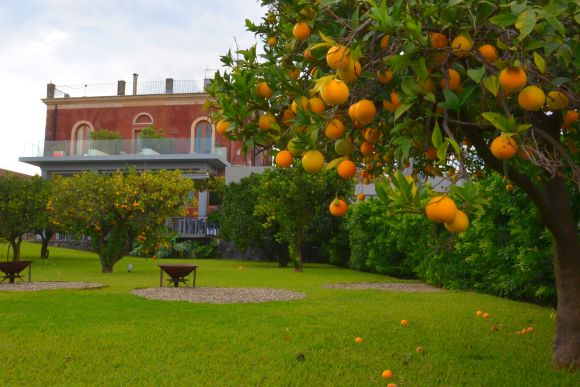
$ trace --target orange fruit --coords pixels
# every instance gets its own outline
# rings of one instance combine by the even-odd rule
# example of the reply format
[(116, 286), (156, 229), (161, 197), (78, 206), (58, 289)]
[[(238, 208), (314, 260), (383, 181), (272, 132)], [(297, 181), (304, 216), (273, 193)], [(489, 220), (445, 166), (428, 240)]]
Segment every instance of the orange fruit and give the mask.
[(508, 185), (507, 183), (505, 187), (506, 191), (508, 191), (509, 192), (513, 190), (513, 185), (510, 183), (508, 183)]
[(521, 90), (518, 96), (518, 102), (521, 108), (528, 111), (536, 111), (540, 110), (545, 103), (546, 99), (546, 96), (542, 89), (536, 86), (528, 86)]
[(391, 370), (387, 370), (383, 371), (383, 372), (381, 376), (386, 379), (389, 379), (393, 377), (393, 374)]
[(298, 40), (302, 40), (300, 41), (307, 39), (311, 34), (311, 29), (306, 22), (299, 22), (294, 25), (293, 30), (293, 36)]
[(499, 78), (499, 83), (503, 90), (510, 92), (517, 91), (521, 89), (526, 86), (527, 80), (527, 76), (524, 70), (518, 67), (507, 67), (500, 71)]
[(420, 353), (421, 354), (425, 353), (425, 347), (421, 346), (417, 346), (419, 347), (416, 347), (416, 353)]
[(324, 156), (320, 151), (316, 150), (308, 150), (302, 157), (302, 165), (305, 171), (312, 173), (316, 173), (320, 171), (324, 165)]
[(315, 56), (312, 54), (312, 50), (310, 48), (306, 48), (303, 53), (305, 58), (309, 61), (311, 61), (311, 62), (316, 60)]
[(381, 133), (378, 129), (369, 127), (370, 128), (366, 128), (363, 132), (363, 136), (366, 141), (372, 144), (373, 144), (377, 143), (380, 137)]
[(436, 196), (429, 200), (426, 207), (426, 215), (428, 219), (434, 222), (439, 223), (451, 222), (454, 218), (457, 211), (457, 207), (455, 203), (451, 198), (441, 195)]
[(283, 125), (287, 125), (289, 122), (289, 120), (293, 119), (295, 116), (294, 112), (289, 108), (285, 110), (284, 110), (283, 114), (282, 112), (281, 122)]
[(326, 56), (326, 60), (328, 65), (332, 68), (338, 70), (344, 69), (348, 66), (350, 59), (350, 50), (345, 46), (337, 45), (339, 46), (333, 46), (328, 49)]
[(527, 329), (526, 327), (526, 333), (532, 333), (536, 330), (532, 327), (528, 327)]
[(362, 70), (360, 62), (357, 60), (350, 60), (348, 66), (344, 69), (338, 71), (338, 76), (344, 81), (348, 83), (352, 82), (358, 79), (361, 74)]
[(448, 43), (448, 37), (445, 35), (441, 33), (435, 32), (431, 32), (429, 35), (431, 46), (435, 48), (443, 48), (447, 47)]
[(473, 46), (473, 42), (469, 39), (463, 35), (459, 35), (453, 39), (451, 44), (452, 52), (455, 56), (460, 58), (468, 56), (470, 51)]
[(449, 69), (448, 72), (448, 78), (446, 79), (441, 79), (440, 83), (440, 87), (443, 89), (447, 88), (451, 90), (456, 90), (459, 86), (461, 79), (460, 75), (457, 71), (453, 69)]
[(356, 167), (355, 163), (350, 160), (344, 160), (339, 163), (339, 164), (337, 168), (338, 175), (344, 179), (349, 179), (353, 177), (356, 173), (357, 168)]
[(366, 197), (364, 193), (360, 193), (356, 195), (357, 200), (360, 201), (364, 201)]
[(480, 310), (479, 309), (476, 313), (476, 315), (477, 317), (481, 317), (482, 316), (484, 312)]
[(378, 82), (382, 84), (387, 84), (391, 82), (393, 78), (393, 74), (392, 71), (388, 70), (380, 71), (382, 70), (377, 70), (376, 73), (376, 77)]
[(437, 158), (437, 149), (433, 147), (429, 147), (431, 148), (426, 149), (424, 153), (426, 158), (430, 160), (436, 160)]
[(373, 121), (377, 113), (376, 108), (373, 102), (364, 98), (363, 100), (358, 101), (355, 105), (353, 109), (353, 114), (356, 118), (356, 122), (357, 121), (364, 125), (369, 123)]
[(380, 40), (379, 44), (382, 49), (384, 49), (388, 47), (390, 40), (390, 35), (383, 35)]
[(546, 104), (548, 109), (553, 111), (554, 110), (558, 110), (565, 109), (569, 103), (569, 99), (566, 94), (560, 91), (554, 90), (547, 93)]
[(336, 198), (330, 203), (329, 210), (331, 214), (332, 215), (338, 217), (345, 215), (348, 209), (348, 205), (347, 204), (344, 200)]
[(265, 98), (269, 98), (273, 95), (273, 91), (272, 90), (266, 82), (260, 82), (257, 87), (256, 89), (256, 93), (261, 97)]
[(466, 214), (462, 210), (457, 210), (456, 214), (452, 221), (444, 223), (444, 227), (451, 233), (460, 233), (466, 231), (469, 226), (469, 220)]
[(362, 338), (358, 337), (355, 338), (355, 343), (363, 343), (364, 341)]
[(391, 101), (383, 100), (383, 107), (387, 110), (391, 112), (395, 112), (397, 108), (401, 105), (401, 102), (398, 95), (395, 91), (391, 91), (390, 95)]
[(406, 319), (402, 320), (401, 319), (400, 325), (403, 326), (407, 326), (408, 324), (408, 320), (404, 320)]
[(335, 150), (338, 155), (345, 156), (349, 155), (354, 152), (354, 147), (352, 143), (349, 139), (343, 138), (336, 140), (335, 145), (335, 147), (334, 145)]
[(276, 45), (277, 44), (277, 40), (276, 37), (269, 37), (267, 40), (267, 42), (268, 46), (272, 47)]
[(273, 125), (271, 124), (276, 123), (276, 118), (270, 113), (266, 113), (260, 117), (258, 122), (260, 130), (267, 130), (272, 129)]
[(429, 78), (422, 82), (422, 91), (425, 95), (433, 92), (434, 88), (434, 84), (433, 79)]
[(288, 74), (290, 79), (295, 80), (299, 78), (300, 74), (300, 70), (296, 68), (289, 70)]
[(570, 110), (565, 113), (563, 120), (564, 124), (570, 125), (578, 121), (579, 117), (579, 113), (578, 112), (573, 110)]
[(298, 109), (307, 110), (309, 105), (309, 100), (307, 97), (301, 96), (296, 98), (295, 98), (291, 104), (290, 109), (296, 114)]
[(373, 153), (374, 151), (374, 145), (371, 143), (366, 141), (360, 144), (360, 152), (364, 155), (369, 155)]
[(221, 135), (224, 135), (230, 125), (230, 122), (226, 120), (219, 120), (216, 125), (216, 132)]
[(338, 139), (343, 137), (345, 133), (345, 129), (344, 125), (340, 120), (335, 118), (328, 122), (325, 128), (325, 136), (332, 139)]
[(496, 61), (498, 56), (497, 50), (496, 47), (490, 44), (486, 44), (481, 46), (478, 50), (479, 52), (486, 62), (492, 63)]
[(287, 150), (282, 150), (276, 155), (275, 160), (275, 162), (278, 167), (283, 168), (287, 168), (291, 166), (293, 161), (293, 155)]
[(517, 144), (515, 140), (511, 137), (504, 135), (500, 135), (493, 140), (491, 146), (490, 145), (491, 152), (495, 157), (502, 160), (509, 159), (515, 156), (517, 152)]
[(326, 107), (324, 103), (321, 98), (316, 97), (314, 97), (308, 100), (308, 106), (309, 110), (317, 114), (322, 114), (324, 111)]
[(489, 313), (483, 313), (482, 317), (485, 319), (489, 319), (491, 317)]
[(324, 102), (328, 105), (339, 105), (344, 103), (348, 101), (349, 95), (349, 89), (345, 82), (336, 79), (328, 82), (322, 90), (321, 92), (321, 96)]

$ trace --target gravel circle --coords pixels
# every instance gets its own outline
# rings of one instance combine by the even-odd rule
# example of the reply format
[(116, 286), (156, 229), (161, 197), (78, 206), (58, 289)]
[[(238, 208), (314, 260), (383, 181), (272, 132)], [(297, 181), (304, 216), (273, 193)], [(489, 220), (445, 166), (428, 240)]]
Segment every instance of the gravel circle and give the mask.
[(188, 287), (160, 287), (158, 288), (149, 288), (132, 290), (132, 294), (150, 299), (168, 301), (185, 301), (195, 303), (226, 304), (237, 303), (256, 303), (276, 301), (284, 301), (302, 299), (306, 297), (306, 294), (297, 292), (280, 289), (262, 288), (234, 288)]
[(101, 288), (106, 285), (98, 283), (80, 282), (46, 282), (20, 282), (11, 284), (9, 283), (4, 283), (0, 284), (0, 291), (38, 291), (47, 290), (70, 289), (92, 289)]
[(426, 284), (416, 283), (345, 283), (341, 284), (333, 284), (323, 285), (322, 288), (345, 289), (373, 289), (389, 291), (404, 292), (438, 292), (443, 291), (443, 289), (432, 286)]

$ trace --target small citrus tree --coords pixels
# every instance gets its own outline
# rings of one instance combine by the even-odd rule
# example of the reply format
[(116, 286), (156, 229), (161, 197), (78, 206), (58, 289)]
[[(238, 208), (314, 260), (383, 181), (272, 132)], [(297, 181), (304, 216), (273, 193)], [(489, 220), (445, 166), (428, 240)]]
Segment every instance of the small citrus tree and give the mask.
[(164, 222), (170, 217), (181, 215), (182, 207), (186, 202), (186, 198), (193, 188), (191, 180), (182, 178), (179, 171), (139, 172), (131, 170), (124, 172), (117, 172), (111, 175), (86, 172), (70, 177), (54, 176), (53, 181), (53, 188), (48, 208), (54, 218), (53, 222), (69, 232), (90, 237), (94, 250), (99, 256), (103, 274), (112, 272), (114, 264), (130, 252), (132, 241), (137, 240), (143, 244), (143, 251), (154, 251), (171, 236)]
[[(553, 362), (556, 367), (580, 366), (580, 249), (577, 226), (580, 215), (572, 210), (580, 185), (578, 120), (580, 49), (580, 8), (577, 0), (488, 2), (475, 0), (405, 1), (295, 1), (263, 0), (269, 11), (258, 25), (246, 20), (247, 28), (263, 38), (265, 53), (258, 55), (256, 47), (224, 55), (221, 60), (230, 70), (217, 74), (209, 92), (215, 97), (218, 125), (228, 137), (241, 140), (247, 149), (258, 146), (276, 151), (286, 148), (294, 157), (302, 157), (303, 166), (319, 165), (320, 153), (334, 167), (347, 157), (359, 166), (358, 178), (367, 183), (377, 180), (378, 195), (392, 207), (426, 214), (433, 221), (445, 223), (449, 231), (460, 232), (469, 226), (469, 219), (481, 205), (482, 197), (475, 181), (482, 168), (499, 171), (507, 180), (505, 186), (523, 190), (537, 207), (542, 220), (554, 237), (554, 264), (558, 297), (557, 327), (554, 342)], [(463, 200), (458, 206), (443, 192), (432, 192), (426, 202), (417, 195), (417, 180), (423, 176), (437, 176), (453, 183), (459, 178), (468, 182), (462, 187), (449, 188)], [(406, 168), (413, 169), (409, 180), (396, 171)]]

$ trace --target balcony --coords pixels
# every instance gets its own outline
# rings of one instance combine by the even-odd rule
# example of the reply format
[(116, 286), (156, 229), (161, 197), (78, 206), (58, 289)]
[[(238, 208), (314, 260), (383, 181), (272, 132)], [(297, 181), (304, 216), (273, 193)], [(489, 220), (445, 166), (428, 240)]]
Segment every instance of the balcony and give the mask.
[(201, 147), (192, 138), (164, 138), (160, 139), (110, 140), (64, 141), (49, 141), (33, 146), (28, 146), (20, 161), (40, 167), (43, 171), (43, 175), (48, 175), (52, 173), (69, 174), (85, 170), (106, 171), (113, 171), (126, 168), (128, 166), (134, 166), (138, 169), (147, 169), (151, 170), (160, 169), (201, 170), (214, 173), (231, 165), (227, 160), (227, 149), (222, 147), (215, 147), (209, 152), (194, 152)]

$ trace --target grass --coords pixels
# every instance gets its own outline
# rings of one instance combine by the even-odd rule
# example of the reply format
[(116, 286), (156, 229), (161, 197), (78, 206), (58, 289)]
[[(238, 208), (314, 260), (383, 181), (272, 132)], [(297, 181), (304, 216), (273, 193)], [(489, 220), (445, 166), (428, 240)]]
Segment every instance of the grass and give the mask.
[[(52, 248), (49, 261), (39, 260), (39, 245), (24, 244), (23, 259), (34, 258), (33, 280), (84, 281), (105, 283), (107, 287), (96, 290), (61, 290), (34, 292), (0, 292), (0, 383), (10, 386), (63, 385), (149, 386), (155, 385), (223, 386), (384, 386), (388, 383), (379, 376), (387, 368), (394, 372), (393, 382), (401, 386), (580, 386), (580, 374), (552, 370), (551, 365), (551, 343), (554, 327), (550, 309), (480, 294), (450, 291), (438, 293), (397, 293), (374, 290), (322, 289), (323, 284), (342, 282), (385, 282), (397, 279), (322, 265), (306, 265), (304, 273), (278, 268), (274, 264), (219, 260), (198, 260), (198, 286), (237, 287), (273, 287), (306, 292), (305, 300), (256, 304), (211, 305), (147, 300), (128, 294), (133, 288), (158, 286), (159, 271), (150, 259), (125, 258), (117, 264), (113, 274), (102, 274), (95, 254)], [(519, 336), (515, 332), (526, 326), (535, 326), (536, 333)], [(492, 314), (489, 320), (474, 317), (479, 308)], [(418, 345), (426, 347), (426, 355), (417, 354), (415, 350)], [(355, 336), (364, 338), (364, 344), (355, 344)], [(407, 327), (399, 326), (402, 319), (410, 320)], [(128, 262), (133, 264), (133, 273), (126, 272)], [(500, 327), (496, 333), (490, 329), (495, 323)]]

